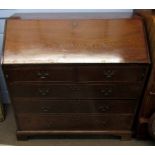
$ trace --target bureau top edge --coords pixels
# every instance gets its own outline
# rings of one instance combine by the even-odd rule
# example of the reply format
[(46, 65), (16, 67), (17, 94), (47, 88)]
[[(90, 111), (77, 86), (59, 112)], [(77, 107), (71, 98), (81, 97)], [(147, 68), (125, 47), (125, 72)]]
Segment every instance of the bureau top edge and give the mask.
[(69, 63), (99, 63), (103, 64), (108, 63), (150, 63), (149, 52), (148, 53), (147, 43), (144, 30), (143, 23), (140, 19), (131, 19), (91, 19), (81, 19), (51, 20), (30, 20), (12, 19), (8, 19), (6, 23), (5, 36), (5, 40), (3, 58), (3, 64), (51, 64), (60, 63), (64, 64)]

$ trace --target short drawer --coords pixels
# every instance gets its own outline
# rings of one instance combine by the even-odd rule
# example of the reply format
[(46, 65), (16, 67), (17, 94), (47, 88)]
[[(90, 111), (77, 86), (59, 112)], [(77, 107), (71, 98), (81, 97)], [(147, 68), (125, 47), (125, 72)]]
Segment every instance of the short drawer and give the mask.
[(67, 65), (29, 65), (25, 66), (21, 65), (13, 66), (15, 65), (9, 66), (4, 66), (4, 70), (6, 77), (6, 79), (7, 77), (9, 82), (20, 81), (38, 81), (69, 82), (85, 82), (115, 82), (142, 82), (145, 78), (147, 72), (147, 68), (146, 65), (116, 65), (113, 64), (109, 65), (92, 65), (94, 64), (87, 65), (83, 65), (77, 64), (71, 65)]
[(136, 100), (36, 100), (30, 99), (32, 100), (21, 98), (23, 99), (13, 98), (13, 101), (15, 110), (18, 114), (21, 113), (25, 113), (44, 114), (54, 114), (61, 113), (59, 114), (66, 113), (93, 113), (91, 114), (99, 113), (103, 114), (105, 113), (112, 114), (116, 113), (120, 114), (120, 113), (124, 114), (129, 113), (135, 113), (137, 102)]
[(85, 115), (87, 114), (81, 115), (75, 115), (77, 114), (71, 115), (47, 115), (27, 114), (20, 114), (18, 115), (17, 116), (17, 121), (19, 130), (101, 130), (99, 131), (106, 130), (131, 130), (132, 126), (133, 119), (133, 115)]
[(12, 97), (41, 98), (60, 99), (108, 99), (136, 99), (138, 98), (141, 91), (141, 85), (131, 84), (125, 85), (127, 84), (119, 84), (115, 85), (111, 84), (68, 84), (59, 85), (61, 84), (39, 83), (35, 83), (37, 84), (31, 83), (22, 83), (18, 82), (15, 84), (10, 84), (11, 95)]
[(79, 67), (78, 73), (79, 81), (99, 82), (103, 82), (101, 81), (108, 82), (140, 82), (144, 80), (147, 72), (146, 66), (129, 66), (116, 66), (112, 65), (110, 66), (106, 65), (104, 66), (85, 66)]
[(10, 69), (10, 67), (4, 67), (5, 76), (7, 80), (7, 81), (11, 82), (20, 81), (46, 81), (63, 82), (75, 82), (75, 76), (76, 76), (75, 72), (75, 68), (71, 66), (66, 67), (64, 66), (59, 66), (53, 67), (48, 65), (48, 66), (45, 65), (31, 66), (20, 67), (20, 64), (19, 67), (14, 67)]

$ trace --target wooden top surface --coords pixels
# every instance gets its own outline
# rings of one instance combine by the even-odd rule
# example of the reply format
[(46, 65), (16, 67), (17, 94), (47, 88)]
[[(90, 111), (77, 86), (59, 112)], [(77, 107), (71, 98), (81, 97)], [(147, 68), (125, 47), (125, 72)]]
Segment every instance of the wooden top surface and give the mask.
[(142, 23), (140, 19), (111, 19), (107, 20), (101, 19), (95, 19), (83, 20), (77, 19), (41, 20), (30, 20), (12, 19), (8, 19), (7, 21), (5, 42), (3, 64), (24, 64), (31, 63), (29, 64), (40, 63), (145, 63), (149, 62), (149, 57), (145, 40), (143, 27)]

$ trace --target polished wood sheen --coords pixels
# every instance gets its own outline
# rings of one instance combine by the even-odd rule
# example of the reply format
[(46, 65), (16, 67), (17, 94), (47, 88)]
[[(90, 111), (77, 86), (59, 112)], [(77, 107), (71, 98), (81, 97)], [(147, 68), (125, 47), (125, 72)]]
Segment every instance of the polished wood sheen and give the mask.
[(119, 19), (115, 20), (91, 19), (69, 19), (39, 20), (7, 19), (5, 47), (4, 45), (3, 69), (14, 109), (17, 125), (17, 139), (25, 139), (27, 136), (40, 135), (107, 135), (119, 136), (123, 138), (131, 137), (135, 131), (135, 117), (137, 114), (141, 98), (148, 73), (150, 60), (145, 37), (145, 33), (143, 27), (143, 22), (139, 19)]
[(40, 63), (147, 63), (149, 59), (145, 40), (143, 30), (143, 26), (141, 20), (137, 19), (101, 20), (79, 20), (68, 20), (25, 20), (11, 19), (7, 21), (5, 50), (3, 63), (7, 64)]

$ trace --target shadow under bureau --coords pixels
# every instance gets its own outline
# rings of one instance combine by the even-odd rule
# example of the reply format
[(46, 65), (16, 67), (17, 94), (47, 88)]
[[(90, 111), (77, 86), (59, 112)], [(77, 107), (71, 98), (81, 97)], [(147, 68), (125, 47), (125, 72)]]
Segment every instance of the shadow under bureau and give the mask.
[(139, 19), (118, 19), (113, 20), (93, 19), (61, 19), (45, 20), (7, 19), (3, 63), (3, 69), (7, 83), (14, 111), (17, 124), (17, 139), (23, 139), (35, 135), (111, 135), (120, 136), (123, 138), (131, 137), (134, 132), (136, 117), (148, 72), (150, 61), (146, 43), (142, 21)]

